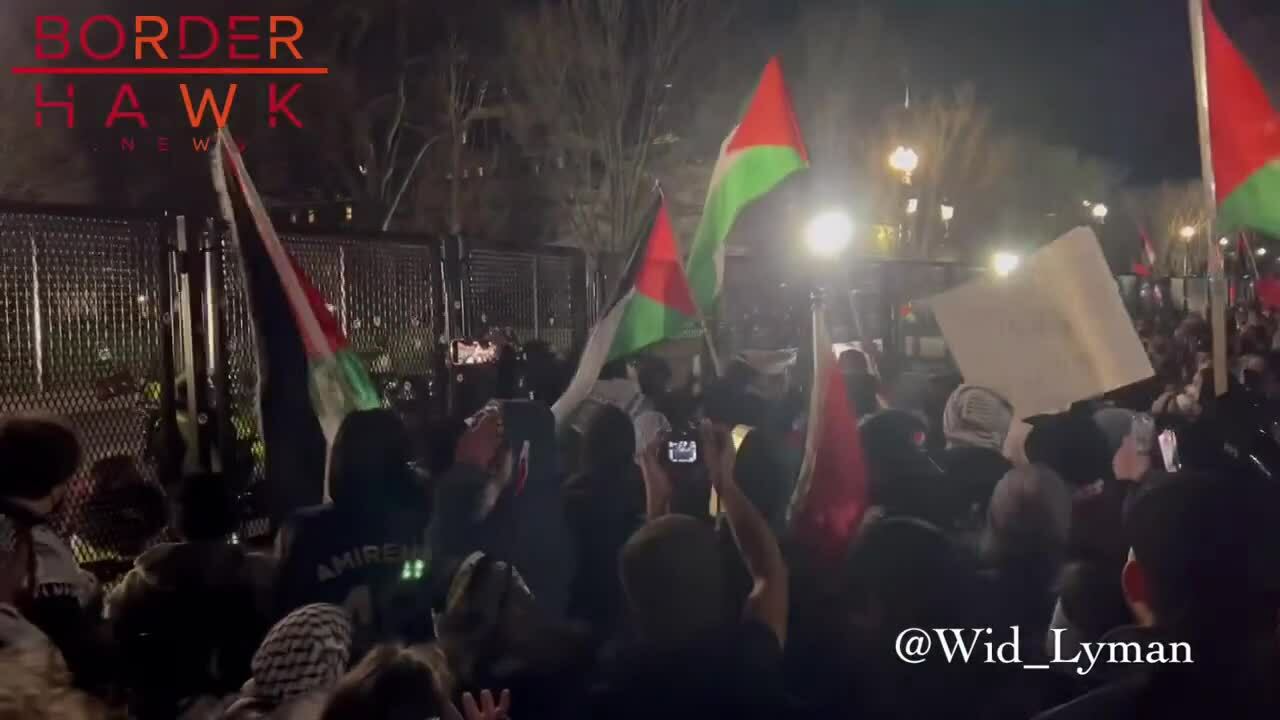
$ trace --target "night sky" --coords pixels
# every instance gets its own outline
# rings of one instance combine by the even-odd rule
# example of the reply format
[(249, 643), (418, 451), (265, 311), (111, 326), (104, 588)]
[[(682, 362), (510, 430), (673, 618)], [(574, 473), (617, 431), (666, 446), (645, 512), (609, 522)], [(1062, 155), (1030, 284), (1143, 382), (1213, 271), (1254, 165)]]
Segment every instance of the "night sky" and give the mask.
[[(911, 81), (917, 94), (970, 81), (976, 83), (980, 98), (992, 106), (998, 123), (1106, 157), (1128, 169), (1130, 181), (1140, 183), (1199, 175), (1199, 164), (1187, 12), (1185, 0), (869, 0), (908, 35), (912, 54)], [(1230, 33), (1250, 52), (1262, 71), (1274, 80), (1280, 72), (1280, 0), (1216, 0), (1214, 6)], [(766, 13), (777, 14), (814, 2), (851, 3), (847, 0), (769, 0)]]

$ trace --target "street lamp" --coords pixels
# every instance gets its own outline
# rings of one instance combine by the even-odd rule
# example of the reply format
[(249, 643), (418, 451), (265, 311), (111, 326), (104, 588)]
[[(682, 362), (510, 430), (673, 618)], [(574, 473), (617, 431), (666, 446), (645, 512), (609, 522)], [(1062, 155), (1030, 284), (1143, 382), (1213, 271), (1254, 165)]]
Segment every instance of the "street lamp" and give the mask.
[(1222, 237), (1224, 238), (1220, 238), (1219, 243), (1220, 246), (1224, 247), (1228, 246), (1230, 241), (1227, 237)]
[(1179, 235), (1184, 241), (1189, 241), (1194, 238), (1196, 231), (1195, 226), (1187, 225), (1180, 228)]
[(891, 168), (899, 172), (903, 175), (903, 180), (904, 184), (910, 184), (912, 173), (918, 168), (920, 159), (918, 153), (912, 149), (905, 146), (899, 146), (889, 155), (889, 164)]
[(805, 243), (810, 253), (816, 258), (823, 260), (830, 260), (839, 257), (850, 245), (853, 233), (853, 221), (847, 213), (837, 210), (829, 210), (814, 216), (808, 223), (805, 230)]
[(1256, 252), (1256, 256), (1262, 257), (1267, 254), (1267, 249), (1264, 247), (1259, 247)]
[(1109, 209), (1105, 204), (1097, 203), (1092, 205), (1091, 212), (1092, 216), (1100, 223), (1104, 223), (1109, 213)]
[(1009, 252), (998, 252), (993, 255), (992, 266), (998, 277), (1006, 277), (1018, 268), (1020, 261), (1020, 257), (1016, 254)]

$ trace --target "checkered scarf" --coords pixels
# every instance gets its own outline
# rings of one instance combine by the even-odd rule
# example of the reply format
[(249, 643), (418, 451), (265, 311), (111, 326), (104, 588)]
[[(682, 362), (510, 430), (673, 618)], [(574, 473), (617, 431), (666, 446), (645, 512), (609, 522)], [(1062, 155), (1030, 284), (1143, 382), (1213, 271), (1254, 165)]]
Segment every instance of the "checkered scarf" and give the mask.
[(351, 619), (341, 607), (325, 604), (312, 604), (297, 609), (280, 621), (271, 629), (252, 659), (252, 695), (280, 702), (334, 684), (345, 672), (350, 658), (352, 631)]

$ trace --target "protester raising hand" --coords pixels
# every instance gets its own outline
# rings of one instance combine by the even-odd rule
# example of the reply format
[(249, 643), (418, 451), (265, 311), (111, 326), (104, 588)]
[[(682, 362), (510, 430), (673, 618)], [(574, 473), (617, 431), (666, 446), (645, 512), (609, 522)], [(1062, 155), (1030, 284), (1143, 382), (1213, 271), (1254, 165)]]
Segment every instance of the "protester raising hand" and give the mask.
[(473, 424), (462, 434), (457, 443), (455, 453), (455, 462), (483, 469), (488, 468), (493, 461), (504, 441), (504, 428), (502, 412), (494, 410), (481, 413)]
[(789, 600), (786, 565), (777, 540), (765, 519), (743, 492), (734, 479), (735, 450), (729, 430), (703, 421), (700, 432), (704, 456), (712, 482), (716, 489), (742, 559), (754, 584), (743, 609), (744, 618), (763, 624), (775, 635), (780, 647), (785, 645)]
[(660, 434), (658, 438), (645, 447), (637, 456), (637, 463), (640, 468), (645, 487), (646, 507), (646, 520), (654, 520), (669, 513), (673, 490), (670, 475), (662, 463), (662, 449), (666, 447), (667, 439), (666, 434)]
[(480, 700), (478, 704), (473, 694), (468, 692), (463, 695), (462, 712), (452, 703), (447, 704), (445, 711), (445, 720), (505, 720), (509, 719), (510, 701), (510, 693), (507, 689), (501, 692), (499, 700), (495, 703), (492, 692), (488, 690), (483, 690), (480, 695)]
[(1126, 436), (1113, 459), (1113, 474), (1117, 480), (1138, 483), (1151, 468), (1152, 463), (1150, 454), (1140, 451), (1136, 438), (1131, 434)]
[(710, 480), (717, 492), (723, 492), (722, 485), (734, 484), (734, 476), (736, 452), (730, 431), (704, 420), (699, 428), (701, 437), (702, 450)]

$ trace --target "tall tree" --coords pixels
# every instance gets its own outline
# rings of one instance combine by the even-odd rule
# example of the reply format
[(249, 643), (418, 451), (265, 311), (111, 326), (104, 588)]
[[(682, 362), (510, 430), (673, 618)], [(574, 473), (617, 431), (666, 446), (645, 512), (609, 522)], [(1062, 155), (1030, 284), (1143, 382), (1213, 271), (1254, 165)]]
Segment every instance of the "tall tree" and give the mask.
[[(942, 253), (954, 256), (969, 254), (971, 241), (994, 223), (1003, 209), (996, 190), (1013, 168), (1013, 146), (993, 129), (990, 109), (978, 102), (974, 86), (963, 86), (950, 92), (933, 94), (910, 106), (895, 108), (887, 114), (881, 144), (866, 169), (884, 185), (896, 186), (902, 180), (887, 165), (887, 158), (893, 147), (901, 143), (915, 149), (920, 158), (919, 168), (913, 173), (911, 194), (917, 201), (917, 212), (912, 220), (914, 245), (906, 251), (924, 258)], [(940, 214), (943, 203), (954, 209), (955, 216), (945, 224)], [(942, 245), (952, 239), (957, 240), (951, 248)], [(895, 203), (894, 213), (902, 209)]]
[[(1135, 223), (1150, 239), (1157, 257), (1156, 269), (1160, 274), (1181, 275), (1187, 272), (1198, 272), (1203, 269), (1207, 260), (1207, 249), (1204, 233), (1211, 215), (1205, 201), (1203, 186), (1200, 181), (1165, 182), (1160, 185), (1130, 190), (1124, 194), (1125, 209)], [(1192, 228), (1195, 232), (1191, 238), (1185, 237), (1183, 228)], [(1131, 255), (1137, 256), (1137, 245)]]
[(536, 8), (515, 17), (507, 26), (511, 78), (510, 127), (526, 153), (533, 159), (560, 222), (573, 241), (591, 256), (621, 251), (641, 218), (643, 204), (654, 183), (650, 166), (669, 138), (664, 121), (673, 90), (689, 69), (684, 62), (700, 29), (700, 18), (710, 6), (703, 0), (546, 0)]

